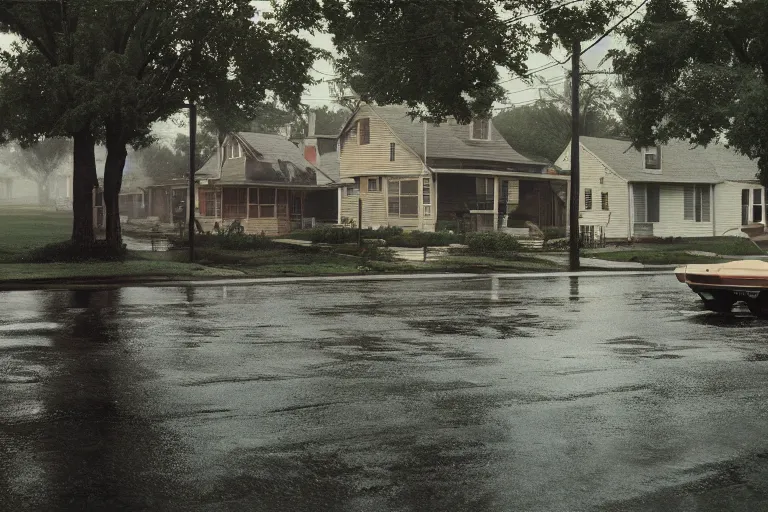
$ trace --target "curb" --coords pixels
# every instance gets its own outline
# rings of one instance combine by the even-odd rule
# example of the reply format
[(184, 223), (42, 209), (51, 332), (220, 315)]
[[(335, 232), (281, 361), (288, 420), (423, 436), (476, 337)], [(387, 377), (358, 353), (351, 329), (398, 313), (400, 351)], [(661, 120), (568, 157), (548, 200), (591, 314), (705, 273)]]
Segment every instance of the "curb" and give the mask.
[(218, 277), (204, 278), (195, 277), (185, 278), (173, 278), (164, 276), (131, 278), (127, 277), (71, 279), (39, 279), (0, 283), (0, 291), (63, 290), (129, 287), (191, 287), (267, 285), (292, 284), (322, 282), (354, 282), (426, 280), (465, 279), (526, 279), (578, 277), (605, 277), (647, 275), (667, 275), (672, 267), (638, 270), (586, 270), (574, 272), (498, 273), (437, 273), (403, 274), (350, 275), (328, 276), (276, 277), (252, 278), (245, 277), (225, 278)]

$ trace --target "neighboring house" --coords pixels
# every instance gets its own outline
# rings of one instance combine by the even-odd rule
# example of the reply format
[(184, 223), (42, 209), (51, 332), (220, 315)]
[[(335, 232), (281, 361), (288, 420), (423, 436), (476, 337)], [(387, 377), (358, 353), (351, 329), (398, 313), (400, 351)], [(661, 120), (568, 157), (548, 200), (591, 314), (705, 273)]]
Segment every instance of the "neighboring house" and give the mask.
[[(337, 184), (318, 167), (305, 159), (300, 149), (285, 137), (279, 135), (245, 132), (228, 134), (219, 151), (198, 172), (199, 219), (205, 230), (211, 230), (217, 223), (222, 226), (238, 219), (248, 233), (264, 233), (271, 236), (285, 234), (316, 222), (337, 223)], [(207, 180), (202, 175), (210, 175)]]
[[(317, 177), (318, 185), (335, 185), (334, 193), (339, 197), (340, 167), (338, 148), (338, 134), (315, 134), (316, 115), (313, 111), (308, 114), (308, 131), (305, 137), (295, 136), (291, 139), (303, 153), (305, 160), (319, 168), (321, 172)], [(326, 204), (330, 199), (324, 196), (316, 196)], [(336, 207), (337, 215), (341, 207), (339, 202)], [(327, 223), (331, 219), (321, 219)], [(333, 222), (340, 222), (337, 217)]]
[[(765, 225), (765, 190), (756, 180), (757, 164), (718, 143), (705, 147), (694, 147), (684, 141), (673, 141), (668, 144), (639, 151), (633, 149), (629, 141), (588, 137), (580, 137), (580, 230), (588, 236), (602, 234), (608, 239), (628, 239), (648, 237), (699, 237), (729, 235), (745, 236), (741, 228), (754, 224)], [(555, 163), (559, 168), (570, 169), (570, 144)]]
[(514, 150), (487, 119), (477, 119), (468, 125), (459, 125), (453, 118), (438, 126), (412, 120), (404, 106), (379, 106), (361, 103), (340, 134), (340, 176), (343, 187), (340, 193), (340, 217), (358, 221), (358, 200), (362, 201), (361, 226), (366, 227), (397, 226), (412, 230), (454, 229), (461, 223), (468, 230), (486, 231), (525, 226), (528, 220), (542, 227), (565, 227), (567, 207), (566, 193), (569, 176), (558, 175), (544, 162), (528, 159)]

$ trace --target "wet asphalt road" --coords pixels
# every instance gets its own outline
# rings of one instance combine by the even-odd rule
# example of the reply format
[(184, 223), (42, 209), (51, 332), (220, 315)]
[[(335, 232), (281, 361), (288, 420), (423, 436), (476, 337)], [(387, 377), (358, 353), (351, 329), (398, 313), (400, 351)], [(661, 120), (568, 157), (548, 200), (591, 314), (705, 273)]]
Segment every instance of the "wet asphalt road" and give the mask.
[(152, 510), (515, 511), (768, 510), (768, 323), (740, 313), (726, 319), (701, 311), (696, 297), (668, 275), (628, 277), (332, 283), (198, 288), (131, 288), (94, 292), (19, 292), (0, 294), (0, 510)]

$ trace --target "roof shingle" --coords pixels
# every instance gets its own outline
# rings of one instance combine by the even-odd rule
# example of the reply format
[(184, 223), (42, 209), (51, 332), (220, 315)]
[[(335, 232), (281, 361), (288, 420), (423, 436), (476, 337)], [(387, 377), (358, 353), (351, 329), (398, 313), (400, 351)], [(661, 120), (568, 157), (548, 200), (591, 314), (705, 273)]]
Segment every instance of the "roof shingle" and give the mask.
[(620, 176), (631, 182), (702, 183), (717, 183), (725, 181), (756, 181), (757, 165), (751, 160), (720, 144), (711, 144), (706, 147), (696, 147), (685, 141), (675, 140), (661, 146), (661, 173), (645, 171), (643, 167), (643, 158), (639, 151), (632, 148), (630, 142), (613, 139), (589, 137), (581, 137), (580, 141), (583, 146), (594, 154)]
[[(454, 122), (447, 122), (439, 125), (427, 124), (427, 158), (454, 159), (508, 163), (535, 165), (546, 165), (546, 162), (539, 162), (526, 158), (512, 148), (491, 123), (491, 140), (472, 140), (469, 136), (470, 127), (466, 125), (460, 125)], [(421, 122), (412, 120), (406, 107), (397, 105), (383, 106), (369, 105), (389, 126), (401, 140), (423, 159), (424, 153), (424, 126)]]

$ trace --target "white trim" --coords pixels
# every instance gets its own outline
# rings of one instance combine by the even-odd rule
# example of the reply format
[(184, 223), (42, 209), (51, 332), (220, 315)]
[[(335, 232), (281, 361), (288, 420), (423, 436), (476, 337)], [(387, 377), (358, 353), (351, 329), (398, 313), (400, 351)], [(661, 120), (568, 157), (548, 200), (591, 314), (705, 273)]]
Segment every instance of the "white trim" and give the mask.
[(525, 178), (535, 180), (539, 180), (570, 181), (570, 175), (557, 175), (521, 172), (492, 170), (470, 169), (447, 169), (433, 168), (432, 172), (436, 174), (451, 174), (477, 176), (494, 176), (514, 178)]

